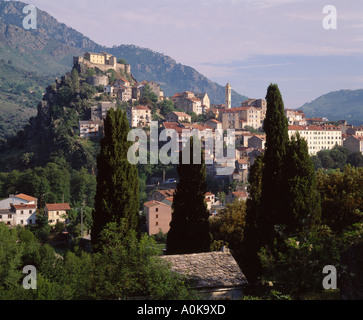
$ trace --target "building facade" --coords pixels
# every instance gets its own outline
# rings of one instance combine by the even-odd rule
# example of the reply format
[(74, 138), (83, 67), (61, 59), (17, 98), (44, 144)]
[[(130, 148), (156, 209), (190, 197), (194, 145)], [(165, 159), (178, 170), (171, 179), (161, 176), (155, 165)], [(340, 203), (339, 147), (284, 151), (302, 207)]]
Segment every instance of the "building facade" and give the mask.
[(294, 125), (289, 127), (288, 133), (290, 138), (294, 135), (298, 134), (307, 141), (308, 149), (310, 155), (316, 155), (318, 151), (332, 149), (335, 145), (342, 146), (343, 144), (342, 137), (342, 133), (340, 129), (335, 127), (327, 126), (318, 126), (314, 125), (306, 126), (300, 126)]
[(344, 140), (343, 145), (346, 148), (351, 152), (353, 153), (357, 152), (361, 152), (363, 155), (363, 135), (350, 135), (352, 136), (348, 136), (347, 139)]
[(134, 106), (132, 107), (128, 107), (127, 110), (127, 117), (129, 121), (130, 128), (138, 128), (149, 127), (151, 123), (152, 119), (151, 111), (148, 107), (144, 106)]
[(63, 203), (61, 204), (46, 204), (44, 209), (44, 213), (48, 216), (48, 221), (51, 226), (56, 224), (58, 222), (68, 223), (68, 213), (71, 209), (70, 205), (67, 203)]
[(264, 119), (261, 114), (261, 110), (255, 107), (240, 107), (236, 108), (225, 109), (220, 111), (220, 118), (222, 125), (223, 130), (232, 129), (243, 129), (248, 126), (253, 128), (258, 129), (262, 128), (263, 121)]
[(172, 216), (172, 207), (168, 204), (157, 201), (152, 200), (144, 204), (144, 212), (146, 216), (146, 221), (147, 231), (149, 235), (153, 235), (157, 234), (161, 232), (165, 234), (170, 230), (170, 224)]

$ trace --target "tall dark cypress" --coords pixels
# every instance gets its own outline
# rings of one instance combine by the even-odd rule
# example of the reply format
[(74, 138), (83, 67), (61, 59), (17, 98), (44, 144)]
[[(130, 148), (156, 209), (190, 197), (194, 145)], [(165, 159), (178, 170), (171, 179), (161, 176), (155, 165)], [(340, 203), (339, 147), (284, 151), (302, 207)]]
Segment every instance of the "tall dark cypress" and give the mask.
[(264, 130), (266, 134), (266, 140), (264, 158), (264, 166), (262, 178), (262, 189), (261, 204), (264, 217), (264, 221), (266, 224), (266, 231), (265, 236), (268, 244), (272, 242), (274, 235), (274, 225), (283, 224), (287, 214), (286, 197), (286, 183), (284, 182), (285, 158), (289, 142), (288, 129), (288, 121), (284, 112), (284, 105), (280, 91), (276, 84), (271, 84), (268, 88), (266, 97), (267, 105), (266, 117), (264, 123)]
[(248, 181), (249, 181), (248, 192), (249, 196), (246, 203), (246, 224), (244, 232), (244, 239), (242, 245), (242, 258), (240, 263), (246, 276), (249, 281), (253, 282), (261, 272), (262, 268), (260, 261), (257, 255), (257, 253), (261, 247), (265, 245), (264, 238), (265, 232), (264, 227), (266, 224), (264, 220), (265, 219), (261, 207), (262, 185), (262, 175), (264, 166), (263, 155), (259, 155), (250, 169)]
[(112, 109), (108, 111), (106, 119), (104, 121), (104, 136), (101, 141), (101, 148), (97, 160), (97, 187), (95, 199), (95, 209), (93, 213), (93, 226), (91, 235), (92, 243), (96, 245), (99, 240), (99, 235), (108, 222), (118, 222), (125, 236), (130, 230), (136, 230), (138, 225), (139, 193), (139, 181), (137, 167), (129, 163), (127, 157), (127, 153), (132, 143), (126, 140), (130, 129), (125, 111)]
[(201, 157), (201, 163), (193, 163), (193, 143), (200, 145), (200, 141), (192, 138), (185, 148), (190, 148), (190, 164), (182, 164), (182, 150), (180, 153), (178, 169), (179, 179), (173, 201), (173, 206), (172, 220), (170, 224), (170, 229), (167, 236), (167, 254), (184, 254), (204, 252), (210, 251), (211, 237), (209, 226), (209, 215), (205, 201), (206, 185), (206, 168), (203, 155)]

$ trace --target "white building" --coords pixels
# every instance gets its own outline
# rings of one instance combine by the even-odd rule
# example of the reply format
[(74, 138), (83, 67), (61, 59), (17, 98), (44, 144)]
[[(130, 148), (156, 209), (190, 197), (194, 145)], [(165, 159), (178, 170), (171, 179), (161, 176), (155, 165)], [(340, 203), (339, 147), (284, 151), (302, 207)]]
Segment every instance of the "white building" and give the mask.
[(10, 226), (22, 225), (23, 226), (36, 224), (37, 198), (32, 197), (24, 194), (19, 194), (17, 195), (11, 195), (7, 198), (0, 201), (0, 223), (4, 223)]
[(11, 195), (7, 198), (2, 200), (0, 200), (0, 209), (10, 209), (11, 207), (11, 205), (28, 204), (33, 204), (37, 205), (38, 199), (24, 194), (19, 194), (15, 195)]
[(317, 125), (303, 126), (294, 125), (289, 127), (288, 133), (290, 138), (297, 133), (303, 138), (307, 141), (309, 154), (312, 155), (316, 155), (318, 151), (332, 149), (335, 145), (342, 146), (343, 142), (341, 129), (331, 126), (315, 126)]

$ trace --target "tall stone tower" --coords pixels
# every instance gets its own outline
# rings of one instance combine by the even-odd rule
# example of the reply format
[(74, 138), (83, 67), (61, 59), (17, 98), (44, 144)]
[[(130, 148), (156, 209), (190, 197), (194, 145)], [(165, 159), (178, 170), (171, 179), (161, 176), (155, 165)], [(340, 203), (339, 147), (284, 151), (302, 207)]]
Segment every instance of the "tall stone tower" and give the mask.
[(225, 104), (226, 108), (230, 109), (231, 107), (231, 99), (232, 93), (231, 86), (228, 82), (225, 88), (226, 90)]

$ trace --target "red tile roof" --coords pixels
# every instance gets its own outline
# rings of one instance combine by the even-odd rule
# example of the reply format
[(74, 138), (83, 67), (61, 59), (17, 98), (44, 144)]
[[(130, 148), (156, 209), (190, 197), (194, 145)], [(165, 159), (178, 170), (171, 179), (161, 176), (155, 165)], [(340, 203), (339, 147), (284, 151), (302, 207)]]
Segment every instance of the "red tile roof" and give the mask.
[(237, 192), (232, 192), (232, 194), (239, 198), (247, 198), (248, 196), (246, 192), (242, 191), (235, 191)]
[(16, 209), (14, 210), (20, 210), (35, 209), (37, 208), (35, 204), (21, 204), (19, 205), (14, 205), (12, 206)]
[(15, 195), (15, 197), (29, 202), (37, 200), (38, 199), (31, 196), (29, 196), (25, 194), (17, 194), (19, 195)]
[(146, 106), (136, 106), (133, 108), (136, 108), (138, 110), (151, 110)]
[(170, 206), (166, 204), (158, 201), (153, 200), (145, 203), (144, 202), (144, 206), (149, 207), (149, 208), (152, 207), (160, 205), (165, 206)]
[(71, 208), (69, 204), (67, 203), (60, 203), (58, 204), (46, 204), (46, 206), (45, 206), (48, 211), (58, 211), (67, 210), (71, 210)]

